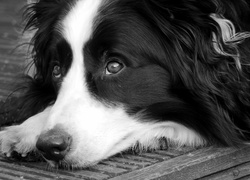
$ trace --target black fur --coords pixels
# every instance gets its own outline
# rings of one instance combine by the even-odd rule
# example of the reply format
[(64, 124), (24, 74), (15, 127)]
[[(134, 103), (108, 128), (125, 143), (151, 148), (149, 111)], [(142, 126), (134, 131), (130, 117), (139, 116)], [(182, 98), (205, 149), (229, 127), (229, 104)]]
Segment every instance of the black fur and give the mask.
[[(116, 0), (109, 3), (100, 10), (100, 14), (95, 23), (95, 27), (92, 39), (85, 45), (84, 54), (89, 88), (95, 96), (108, 101), (123, 103), (127, 108), (128, 113), (132, 115), (143, 112), (146, 118), (141, 121), (155, 120), (155, 122), (171, 120), (194, 130), (210, 143), (215, 143), (225, 145), (238, 145), (250, 140), (250, 70), (249, 66), (250, 60), (250, 42), (249, 38), (237, 44), (224, 44), (219, 25), (210, 15), (215, 13), (223, 16), (233, 22), (237, 31), (244, 32), (250, 31), (250, 12), (249, 3), (245, 0), (208, 0), (204, 1), (196, 0)], [(66, 75), (72, 59), (71, 50), (66, 41), (55, 31), (58, 21), (63, 18), (71, 6), (68, 0), (40, 0), (39, 3), (33, 4), (29, 7), (26, 13), (27, 23), (26, 30), (35, 28), (36, 32), (32, 41), (34, 62), (37, 72), (34, 78), (29, 78), (26, 93), (22, 98), (20, 121), (41, 111), (47, 106), (55, 101), (60, 85), (51, 76), (54, 62), (58, 60)], [(106, 57), (122, 60), (128, 69), (122, 74), (113, 79), (102, 77), (98, 72), (98, 67), (102, 67)], [(224, 51), (235, 56), (238, 51), (241, 58), (241, 70), (236, 64), (234, 58), (217, 52), (213, 45), (213, 33), (215, 34)], [(69, 61), (65, 61), (63, 57), (68, 57)]]

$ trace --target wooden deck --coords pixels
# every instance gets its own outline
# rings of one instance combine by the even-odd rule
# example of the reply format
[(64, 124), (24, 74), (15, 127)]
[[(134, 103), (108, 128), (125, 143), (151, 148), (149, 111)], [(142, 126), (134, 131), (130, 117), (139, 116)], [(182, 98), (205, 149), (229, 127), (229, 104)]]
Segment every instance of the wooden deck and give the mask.
[[(135, 179), (155, 179), (184, 180), (199, 179), (206, 180), (210, 179), (217, 180), (229, 180), (234, 179), (245, 180), (250, 179), (250, 147), (242, 147), (237, 149), (227, 148), (207, 147), (207, 148), (193, 150), (195, 149), (186, 148), (177, 150), (171, 148), (164, 151), (146, 152), (138, 155), (130, 154), (126, 154), (118, 155), (102, 162), (95, 166), (90, 168), (79, 170), (70, 170), (54, 169), (48, 168), (45, 162), (27, 162), (20, 160), (6, 159), (0, 155), (0, 180), (32, 179), (34, 180), (57, 179), (82, 179), (101, 180), (112, 179), (116, 180)], [(3, 112), (3, 102), (13, 89), (17, 76), (22, 73), (25, 60), (25, 53), (18, 50), (12, 51), (18, 44), (18, 32), (20, 32), (19, 24), (20, 16), (18, 10), (26, 0), (0, 0), (0, 101), (0, 112)], [(16, 116), (12, 114), (0, 114), (0, 124), (4, 121), (8, 121)]]

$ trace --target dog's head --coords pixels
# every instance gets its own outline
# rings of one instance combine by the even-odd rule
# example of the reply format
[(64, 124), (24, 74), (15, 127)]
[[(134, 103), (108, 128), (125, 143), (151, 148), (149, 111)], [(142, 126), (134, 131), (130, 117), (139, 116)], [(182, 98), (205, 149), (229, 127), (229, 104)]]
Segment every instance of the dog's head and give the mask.
[[(240, 117), (238, 104), (245, 94), (235, 95), (243, 89), (235, 84), (242, 68), (239, 58), (238, 44), (249, 34), (244, 33), (236, 35), (235, 29), (239, 29), (240, 19), (245, 13), (237, 14), (237, 8), (241, 7), (243, 12), (247, 8), (243, 0), (237, 4), (232, 1), (212, 0), (204, 1), (194, 0), (190, 1), (174, 0), (78, 0), (71, 1), (62, 0), (41, 0), (28, 8), (27, 15), (28, 20), (27, 29), (34, 28), (36, 32), (33, 38), (33, 48), (34, 62), (36, 70), (32, 86), (25, 97), (32, 97), (33, 112), (37, 113), (43, 107), (48, 106), (44, 128), (44, 132), (38, 137), (37, 146), (43, 152), (46, 159), (54, 161), (62, 161), (77, 166), (83, 166), (90, 165), (117, 153), (139, 144), (142, 149), (159, 147), (158, 139), (164, 137), (180, 145), (202, 145), (212, 142), (216, 142), (228, 145), (240, 143), (239, 130), (230, 118)], [(242, 83), (248, 87), (243, 76)], [(223, 17), (227, 15), (231, 22)], [(246, 123), (239, 123), (243, 128)], [(244, 112), (241, 117), (245, 118)], [(235, 92), (229, 89), (234, 88)], [(228, 13), (232, 9), (232, 14)]]

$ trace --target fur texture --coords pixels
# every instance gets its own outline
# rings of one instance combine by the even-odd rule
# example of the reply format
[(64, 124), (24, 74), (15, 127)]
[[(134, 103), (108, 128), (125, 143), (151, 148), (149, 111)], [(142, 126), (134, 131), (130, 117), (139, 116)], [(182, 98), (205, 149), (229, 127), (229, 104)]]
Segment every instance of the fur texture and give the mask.
[[(247, 0), (209, 0), (205, 1), (193, 0), (76, 0), (72, 1), (62, 0), (41, 0), (27, 7), (26, 15), (27, 23), (25, 31), (31, 30), (35, 32), (31, 41), (33, 65), (35, 70), (33, 77), (27, 76), (25, 87), (26, 91), (21, 100), (21, 109), (18, 121), (23, 123), (17, 126), (12, 126), (0, 132), (0, 136), (2, 152), (10, 156), (14, 150), (24, 155), (31, 151), (38, 150), (53, 165), (63, 163), (78, 167), (89, 166), (124, 150), (139, 145), (143, 149), (155, 149), (160, 147), (159, 139), (164, 138), (179, 145), (200, 146), (214, 144), (229, 146), (236, 146), (248, 143), (250, 136), (250, 70), (249, 66), (250, 50), (250, 23), (250, 6)], [(45, 139), (52, 143), (51, 137), (55, 137), (60, 140), (65, 140), (67, 148), (62, 150), (50, 144), (44, 144)], [(60, 156), (46, 148), (41, 148), (41, 144), (57, 149)]]

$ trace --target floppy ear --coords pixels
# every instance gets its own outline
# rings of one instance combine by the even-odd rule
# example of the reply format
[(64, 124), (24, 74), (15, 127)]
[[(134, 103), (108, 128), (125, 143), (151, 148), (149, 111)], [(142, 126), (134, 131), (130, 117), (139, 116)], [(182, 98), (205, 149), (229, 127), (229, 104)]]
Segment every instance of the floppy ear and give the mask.
[(214, 55), (213, 46), (213, 32), (217, 31), (217, 25), (215, 21), (210, 17), (210, 13), (215, 12), (215, 5), (210, 2), (212, 1), (205, 1), (201, 3), (197, 0), (184, 2), (181, 0), (172, 0), (168, 1), (160, 0), (148, 0), (146, 6), (148, 13), (148, 17), (155, 26), (155, 28), (161, 33), (163, 38), (162, 42), (164, 45), (166, 50), (167, 56), (173, 59), (167, 59), (167, 63), (171, 64), (172, 72), (179, 73), (172, 76), (178, 75), (182, 79), (187, 82), (186, 79), (192, 79), (194, 71), (194, 67), (200, 62), (208, 63), (213, 63), (211, 59), (211, 55), (215, 56)]
[[(169, 65), (172, 78), (179, 79), (187, 86), (209, 86), (208, 89), (212, 88), (210, 92), (218, 92), (220, 90), (217, 84), (221, 84), (224, 82), (229, 82), (234, 83), (239, 75), (239, 72), (241, 68), (241, 62), (248, 64), (247, 59), (242, 56), (245, 53), (239, 47), (244, 40), (250, 37), (250, 33), (243, 30), (242, 28), (246, 27), (246, 22), (243, 22), (244, 18), (250, 16), (250, 13), (246, 14), (241, 13), (240, 8), (246, 12), (250, 12), (245, 0), (241, 0), (237, 2), (230, 0), (226, 1), (222, 0), (205, 1), (201, 3), (199, 0), (188, 1), (184, 2), (180, 0), (171, 0), (167, 1), (161, 0), (147, 0), (146, 7), (149, 15), (148, 17), (155, 26), (155, 27), (163, 36), (162, 41), (167, 53), (166, 57), (172, 57), (166, 60), (168, 65)], [(243, 20), (238, 20), (240, 16)], [(241, 54), (241, 61), (240, 58), (240, 52)], [(230, 14), (229, 9), (232, 13)]]
[(168, 43), (177, 44), (175, 47), (176, 52), (187, 54), (187, 52), (190, 52), (187, 57), (178, 57), (186, 59), (189, 58), (193, 60), (193, 62), (198, 58), (206, 63), (214, 63), (214, 60), (220, 55), (230, 57), (232, 57), (235, 61), (239, 69), (239, 61), (237, 58), (237, 47), (240, 42), (249, 37), (249, 33), (244, 32), (250, 30), (250, 26), (246, 18), (250, 18), (249, 5), (243, 0), (237, 2), (230, 0), (229, 1), (221, 0), (206, 1), (201, 3), (197, 0), (184, 2), (180, 0), (171, 0), (167, 1), (159, 0), (149, 0), (146, 7), (149, 13), (149, 17), (166, 37), (167, 37)]
[[(207, 112), (210, 116), (209, 120), (214, 122), (204, 122), (209, 124), (210, 128), (220, 130), (222, 138), (217, 137), (217, 140), (224, 144), (235, 144), (240, 143), (242, 139), (238, 138), (239, 134), (244, 134), (244, 130), (250, 125), (247, 119), (250, 118), (245, 114), (241, 114), (241, 107), (245, 106), (250, 107), (250, 103), (246, 101), (250, 100), (249, 89), (249, 71), (246, 66), (242, 67), (242, 64), (249, 64), (249, 60), (243, 55), (250, 52), (241, 46), (249, 36), (249, 33), (242, 30), (248, 26), (243, 21), (246, 14), (240, 13), (240, 7), (245, 11), (250, 12), (245, 1), (224, 0), (202, 1), (202, 3), (198, 0), (189, 1), (173, 0), (166, 1), (162, 0), (148, 0), (147, 6), (148, 17), (162, 36), (162, 42), (166, 50), (167, 63), (167, 68), (169, 68), (171, 83), (170, 93), (185, 105), (183, 109), (184, 114), (192, 107), (201, 113)], [(189, 121), (193, 123), (201, 122), (198, 115), (195, 122)], [(230, 136), (234, 138), (228, 140), (225, 139)], [(241, 123), (234, 122), (239, 118)], [(201, 105), (206, 105), (201, 110)], [(165, 112), (169, 112), (167, 106)], [(185, 93), (190, 95), (185, 97)], [(192, 99), (187, 97), (192, 95)], [(217, 134), (214, 130), (213, 135)], [(232, 14), (228, 11), (231, 10)]]

